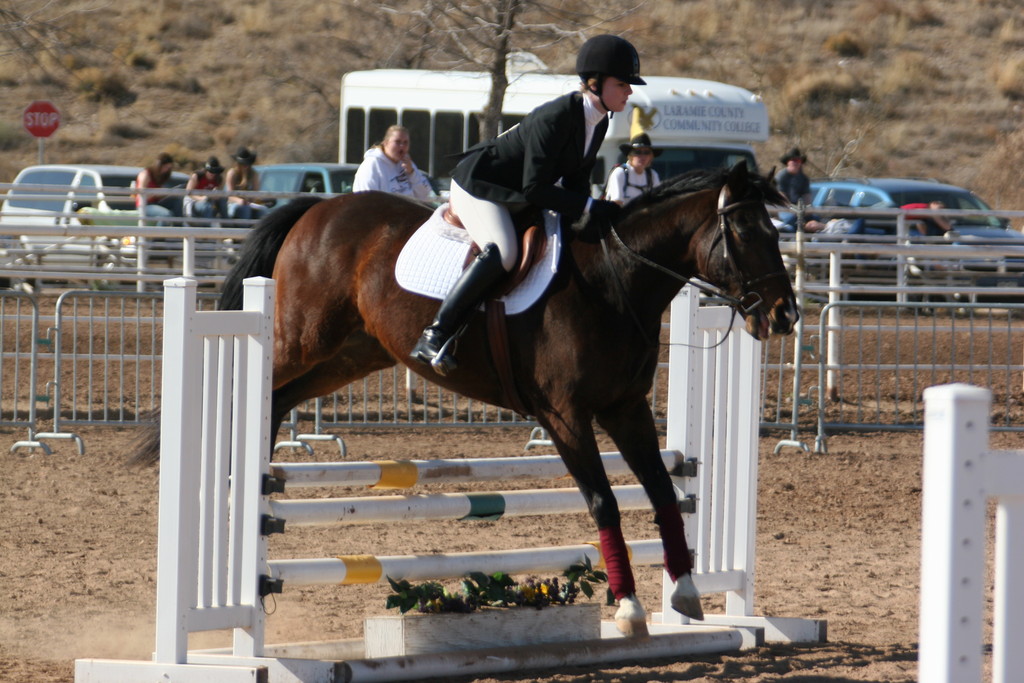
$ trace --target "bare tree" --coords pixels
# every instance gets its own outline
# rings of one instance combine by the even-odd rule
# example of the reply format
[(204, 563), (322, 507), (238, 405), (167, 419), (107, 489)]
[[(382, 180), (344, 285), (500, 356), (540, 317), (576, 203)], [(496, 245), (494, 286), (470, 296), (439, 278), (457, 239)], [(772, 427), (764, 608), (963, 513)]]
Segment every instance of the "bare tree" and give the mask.
[(551, 3), (540, 0), (421, 0), (413, 6), (379, 5), (384, 10), (409, 17), (409, 35), (421, 37), (416, 42), (425, 61), (444, 68), (477, 70), (490, 74), (490, 86), (488, 102), (481, 116), (479, 130), (481, 139), (493, 138), (499, 131), (503, 100), (509, 84), (509, 57), (513, 52), (542, 50), (558, 45), (572, 46), (572, 52), (591, 33), (599, 29), (611, 31), (609, 26), (636, 11), (644, 3), (621, 5), (603, 1)]
[(0, 56), (21, 55), (42, 68), (41, 57), (46, 54), (53, 55), (66, 48), (68, 35), (62, 25), (63, 19), (72, 14), (78, 14), (82, 10), (69, 10), (61, 3), (56, 0), (46, 0), (31, 7), (31, 3), (20, 3), (0, 2)]

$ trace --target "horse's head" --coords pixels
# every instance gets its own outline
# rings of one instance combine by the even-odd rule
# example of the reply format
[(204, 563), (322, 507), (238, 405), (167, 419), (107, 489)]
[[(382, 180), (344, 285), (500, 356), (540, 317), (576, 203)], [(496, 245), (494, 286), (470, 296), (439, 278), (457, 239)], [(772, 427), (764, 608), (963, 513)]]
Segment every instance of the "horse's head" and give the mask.
[(772, 223), (765, 204), (784, 205), (787, 201), (765, 178), (749, 172), (745, 162), (741, 161), (728, 171), (718, 196), (717, 209), (717, 224), (714, 235), (701, 241), (706, 247), (705, 255), (698, 257), (700, 276), (738, 300), (734, 305), (745, 318), (747, 331), (758, 340), (765, 340), (771, 333), (790, 334), (799, 318), (798, 305), (780, 253), (778, 232)]

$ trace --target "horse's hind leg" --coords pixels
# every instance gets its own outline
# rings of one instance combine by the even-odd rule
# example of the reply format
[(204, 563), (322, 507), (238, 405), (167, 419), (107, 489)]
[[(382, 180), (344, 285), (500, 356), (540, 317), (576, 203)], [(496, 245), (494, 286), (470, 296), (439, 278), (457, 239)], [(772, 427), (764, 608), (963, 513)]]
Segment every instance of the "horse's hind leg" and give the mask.
[(292, 409), (304, 401), (326, 395), (375, 371), (393, 366), (397, 362), (376, 340), (360, 329), (349, 334), (332, 357), (309, 368), (305, 373), (289, 378), (282, 383), (275, 377), (271, 411), (272, 415), (272, 434), (276, 435), (282, 423)]
[(703, 620), (703, 615), (699, 594), (692, 580), (692, 565), (676, 493), (669, 474), (660, 455), (660, 448), (653, 415), (645, 397), (598, 415), (597, 420), (615, 442), (628, 465), (644, 488), (653, 507), (664, 550), (664, 568), (676, 586), (671, 599), (672, 607), (689, 618)]
[(639, 637), (647, 635), (646, 615), (635, 595), (635, 582), (629, 558), (629, 551), (622, 534), (619, 509), (601, 459), (589, 418), (578, 417), (574, 419), (555, 413), (544, 414), (538, 411), (537, 420), (548, 432), (570, 474), (576, 482), (598, 527), (601, 553), (605, 563), (611, 592), (619, 602), (619, 609), (615, 615), (616, 626), (625, 636)]

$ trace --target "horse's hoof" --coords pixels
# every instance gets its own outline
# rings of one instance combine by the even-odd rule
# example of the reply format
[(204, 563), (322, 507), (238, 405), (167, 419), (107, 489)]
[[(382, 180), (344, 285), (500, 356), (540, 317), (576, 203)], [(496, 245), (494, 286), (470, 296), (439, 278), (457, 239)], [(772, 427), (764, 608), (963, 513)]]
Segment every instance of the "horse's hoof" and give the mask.
[(623, 598), (619, 601), (619, 608), (614, 616), (615, 625), (619, 632), (630, 638), (641, 638), (649, 635), (644, 608), (634, 595)]
[(704, 616), (700, 599), (700, 595), (689, 573), (677, 578), (675, 589), (671, 597), (671, 606), (683, 615), (695, 620), (703, 620)]

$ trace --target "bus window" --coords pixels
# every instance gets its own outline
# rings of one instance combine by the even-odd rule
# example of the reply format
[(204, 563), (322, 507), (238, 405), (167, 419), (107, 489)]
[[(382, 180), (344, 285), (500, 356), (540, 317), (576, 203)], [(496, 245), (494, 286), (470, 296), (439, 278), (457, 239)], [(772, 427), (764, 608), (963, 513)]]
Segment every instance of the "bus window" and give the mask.
[(480, 125), (481, 115), (477, 113), (470, 114), (468, 131), (467, 148), (471, 147), (480, 142)]
[[(396, 110), (392, 109), (370, 109), (369, 116), (368, 139), (368, 143), (367, 147), (378, 144), (382, 141), (387, 130), (390, 126), (398, 123), (398, 114)], [(362, 162), (362, 155), (358, 160)]]
[(463, 137), (465, 125), (465, 118), (463, 114), (455, 112), (437, 112), (435, 118), (435, 135), (433, 153), (433, 162), (430, 167), (431, 174), (435, 177), (449, 177), (458, 159), (451, 156), (460, 154), (464, 151), (463, 144)]
[(430, 150), (430, 123), (431, 117), (429, 112), (424, 110), (405, 110), (402, 114), (402, 125), (408, 129), (410, 138), (410, 154), (417, 167), (425, 170), (429, 168)]
[[(480, 141), (479, 130), (479, 126), (481, 115), (474, 113), (470, 115), (470, 122), (468, 130), (468, 136), (467, 147), (471, 147)], [(525, 115), (507, 114), (503, 114), (499, 126), (499, 134), (512, 128), (525, 118)]]
[(365, 138), (365, 127), (366, 115), (364, 110), (356, 108), (350, 108), (346, 115), (346, 142), (344, 163), (361, 163), (365, 152), (368, 147)]
[(502, 132), (506, 131), (519, 124), (525, 117), (525, 115), (509, 114), (503, 114), (502, 117), (501, 124)]

